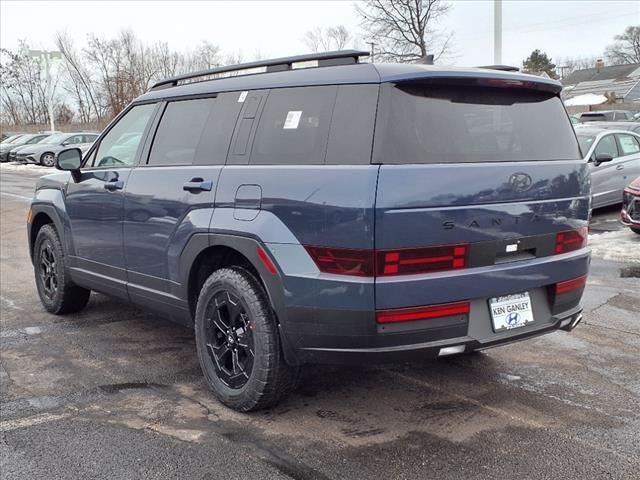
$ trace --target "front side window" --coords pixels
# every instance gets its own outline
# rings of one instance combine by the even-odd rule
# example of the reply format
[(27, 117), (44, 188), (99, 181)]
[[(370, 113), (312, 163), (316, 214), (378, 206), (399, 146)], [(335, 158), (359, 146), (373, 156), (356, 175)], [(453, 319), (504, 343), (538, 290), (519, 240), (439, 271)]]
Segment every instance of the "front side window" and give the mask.
[(640, 146), (637, 139), (634, 136), (625, 134), (618, 134), (618, 139), (622, 152), (620, 153), (624, 156), (627, 155), (631, 155), (640, 152)]
[(600, 140), (595, 149), (595, 156), (597, 157), (600, 155), (609, 155), (614, 158), (618, 157), (618, 152), (616, 143), (614, 135), (606, 135)]
[(319, 87), (306, 87), (275, 89), (270, 92), (256, 134), (249, 164), (282, 164), (286, 165), (303, 164), (324, 164), (332, 112), (336, 98), (337, 86), (321, 86)]
[(395, 164), (422, 163), (453, 163), (568, 160), (581, 158), (578, 144), (560, 98), (550, 93), (537, 90), (526, 89), (425, 84), (393, 87), (389, 86), (380, 103), (375, 137), (374, 162)]
[(137, 151), (145, 129), (156, 106), (155, 104), (147, 104), (135, 106), (124, 115), (108, 132), (101, 140), (96, 152), (93, 156), (90, 162), (90, 166), (95, 167), (112, 167), (129, 166), (134, 163)]
[(215, 99), (210, 97), (202, 99), (175, 101), (168, 103), (157, 130), (148, 161), (149, 165), (189, 165), (193, 163), (197, 148)]

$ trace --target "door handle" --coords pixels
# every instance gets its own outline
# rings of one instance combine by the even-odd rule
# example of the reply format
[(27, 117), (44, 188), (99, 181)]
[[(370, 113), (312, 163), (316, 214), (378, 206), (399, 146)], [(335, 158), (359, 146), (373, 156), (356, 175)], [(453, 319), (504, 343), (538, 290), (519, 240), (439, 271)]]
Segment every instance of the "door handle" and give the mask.
[(124, 186), (124, 182), (121, 180), (113, 179), (109, 181), (104, 183), (104, 188), (110, 191), (121, 190)]
[(624, 165), (617, 165), (616, 168), (616, 170), (622, 170), (624, 169)]
[(201, 178), (196, 177), (187, 182), (183, 184), (183, 190), (188, 191), (194, 193), (201, 191), (211, 191), (213, 186), (213, 181), (205, 181)]

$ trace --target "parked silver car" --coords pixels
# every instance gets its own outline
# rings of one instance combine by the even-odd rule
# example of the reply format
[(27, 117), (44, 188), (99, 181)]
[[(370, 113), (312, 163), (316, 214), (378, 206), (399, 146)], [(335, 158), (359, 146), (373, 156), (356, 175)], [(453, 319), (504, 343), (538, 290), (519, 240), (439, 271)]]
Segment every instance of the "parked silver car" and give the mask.
[(98, 138), (98, 133), (80, 132), (74, 133), (65, 133), (53, 135), (46, 140), (46, 144), (41, 143), (35, 145), (30, 149), (21, 149), (17, 156), (17, 161), (23, 163), (32, 163), (50, 167), (54, 165), (55, 161), (55, 155), (60, 151), (69, 146), (79, 146), (83, 144), (90, 144)]
[(627, 131), (617, 130), (593, 129), (585, 128), (576, 129), (576, 134), (585, 160), (589, 162), (591, 174), (593, 199), (592, 208), (596, 208), (621, 203), (624, 189), (633, 179), (640, 175), (640, 135)]
[(603, 121), (593, 121), (595, 122), (581, 123), (574, 125), (574, 128), (579, 129), (587, 128), (588, 129), (599, 128), (613, 130), (621, 130), (630, 131), (635, 133), (640, 134), (640, 121), (613, 121), (609, 122)]

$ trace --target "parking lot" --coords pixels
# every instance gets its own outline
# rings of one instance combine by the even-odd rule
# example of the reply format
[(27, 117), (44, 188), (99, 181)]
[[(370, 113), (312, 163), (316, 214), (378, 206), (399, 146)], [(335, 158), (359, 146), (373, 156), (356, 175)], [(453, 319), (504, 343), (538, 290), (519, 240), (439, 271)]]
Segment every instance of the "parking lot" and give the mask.
[(45, 313), (38, 301), (26, 242), (25, 221), (34, 182), (43, 169), (2, 165), (1, 182), (2, 237), (0, 266), (2, 286), (0, 336), (1, 464), (2, 478), (292, 478), (296, 479), (383, 478), (501, 479), (532, 478), (638, 478), (640, 465), (640, 237), (617, 223), (618, 208), (595, 212), (590, 237), (594, 256), (584, 300), (585, 318), (572, 333), (559, 332), (469, 356), (407, 365), (306, 368), (299, 389), (276, 409), (243, 415), (222, 407), (207, 390), (198, 365), (192, 331), (98, 294), (80, 314), (58, 317)]

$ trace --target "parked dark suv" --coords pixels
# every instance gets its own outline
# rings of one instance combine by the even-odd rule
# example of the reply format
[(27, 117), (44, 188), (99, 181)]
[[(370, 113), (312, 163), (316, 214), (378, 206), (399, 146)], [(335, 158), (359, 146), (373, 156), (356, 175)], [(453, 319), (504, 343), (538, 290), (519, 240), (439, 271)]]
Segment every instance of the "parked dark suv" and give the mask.
[(58, 314), (78, 311), (87, 304), (91, 290), (125, 299), (195, 328), (199, 360), (209, 385), (223, 403), (242, 412), (272, 405), (294, 386), (300, 365), (317, 362), (366, 364), (465, 353), (562, 329), (570, 330), (581, 320), (581, 299), (589, 263), (586, 235), (590, 206), (589, 173), (559, 95), (562, 86), (553, 80), (489, 69), (444, 69), (431, 66), (359, 63), (365, 52), (346, 51), (225, 67), (159, 82), (122, 112), (101, 135), (81, 162), (77, 148), (60, 152), (56, 167), (70, 171), (41, 178), (29, 214), (29, 239), (39, 295), (46, 310)]

